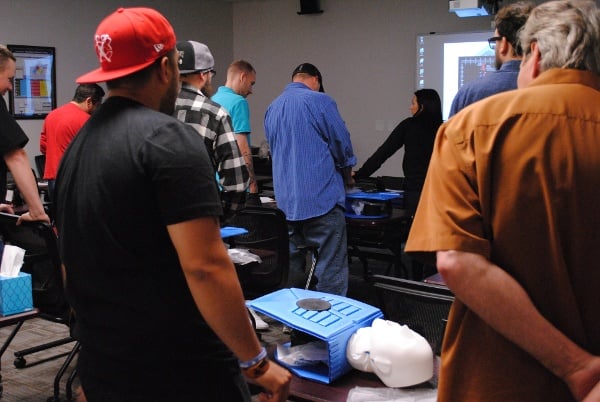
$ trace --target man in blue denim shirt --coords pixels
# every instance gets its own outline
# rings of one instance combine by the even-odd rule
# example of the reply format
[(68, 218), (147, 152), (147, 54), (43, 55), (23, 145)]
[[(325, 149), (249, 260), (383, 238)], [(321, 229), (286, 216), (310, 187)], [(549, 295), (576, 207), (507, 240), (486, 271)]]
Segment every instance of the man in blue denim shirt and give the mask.
[(504, 7), (495, 15), (494, 23), (496, 28), (493, 37), (488, 40), (491, 48), (495, 50), (495, 66), (496, 70), (474, 81), (469, 82), (459, 89), (452, 103), (449, 115), (450, 118), (459, 111), (472, 103), (492, 95), (517, 88), (517, 79), (522, 56), (522, 51), (518, 43), (518, 31), (525, 23), (535, 4), (527, 2), (517, 2)]
[[(333, 99), (322, 91), (322, 78), (318, 69), (310, 63), (303, 63), (294, 70), (291, 83), (287, 85), (282, 94), (271, 103), (267, 110), (264, 123), (266, 136), (272, 155), (274, 190), (278, 206), (286, 215), (290, 237), (290, 279), (298, 278), (304, 273), (306, 247), (313, 248), (319, 253), (314, 273), (318, 281), (316, 290), (342, 296), (346, 294), (348, 283), (347, 241), (344, 211), (345, 199), (345, 187), (354, 187), (351, 169), (356, 164), (349, 133)], [(300, 286), (299, 282), (290, 284)]]

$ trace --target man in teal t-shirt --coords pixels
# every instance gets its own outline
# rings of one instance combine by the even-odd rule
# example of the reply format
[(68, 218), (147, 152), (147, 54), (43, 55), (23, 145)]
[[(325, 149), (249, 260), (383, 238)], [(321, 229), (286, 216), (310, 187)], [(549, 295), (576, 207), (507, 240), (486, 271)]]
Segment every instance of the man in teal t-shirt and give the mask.
[(250, 147), (251, 142), (250, 135), (251, 131), (249, 107), (246, 97), (252, 94), (252, 90), (256, 80), (256, 72), (252, 65), (246, 61), (242, 60), (232, 62), (228, 68), (227, 73), (227, 79), (225, 85), (218, 88), (217, 92), (213, 95), (212, 100), (219, 104), (227, 110), (231, 118), (234, 132), (238, 145), (246, 163), (250, 177), (249, 193), (246, 202), (247, 205), (260, 205), (260, 199), (258, 195), (258, 187), (254, 173), (252, 155)]

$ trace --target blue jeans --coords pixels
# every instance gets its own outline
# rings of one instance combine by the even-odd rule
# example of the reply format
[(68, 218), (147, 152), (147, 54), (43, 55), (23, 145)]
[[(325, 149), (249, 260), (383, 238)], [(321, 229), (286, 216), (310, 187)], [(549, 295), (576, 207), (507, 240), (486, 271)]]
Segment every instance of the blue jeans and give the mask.
[[(337, 206), (323, 216), (301, 221), (288, 221), (288, 227), (290, 251), (290, 285), (297, 287), (304, 288), (307, 278), (305, 271), (308, 248), (313, 248), (317, 250), (318, 256), (314, 274), (318, 281), (316, 287), (317, 291), (344, 296), (347, 294), (349, 269), (348, 264), (346, 224), (344, 212), (341, 206)], [(304, 278), (304, 284), (300, 281)]]

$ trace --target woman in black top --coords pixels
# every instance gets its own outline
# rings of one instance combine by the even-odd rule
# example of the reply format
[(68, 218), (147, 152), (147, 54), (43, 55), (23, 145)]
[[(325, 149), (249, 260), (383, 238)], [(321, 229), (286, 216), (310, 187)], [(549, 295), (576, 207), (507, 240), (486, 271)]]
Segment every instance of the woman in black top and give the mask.
[(367, 178), (380, 168), (382, 164), (400, 148), (405, 145), (405, 151), (403, 160), (405, 208), (411, 211), (415, 210), (420, 196), (432, 152), (434, 140), (438, 129), (442, 122), (441, 102), (438, 93), (432, 89), (422, 89), (415, 92), (411, 102), (410, 110), (413, 116), (400, 122), (385, 141), (354, 175), (355, 180)]

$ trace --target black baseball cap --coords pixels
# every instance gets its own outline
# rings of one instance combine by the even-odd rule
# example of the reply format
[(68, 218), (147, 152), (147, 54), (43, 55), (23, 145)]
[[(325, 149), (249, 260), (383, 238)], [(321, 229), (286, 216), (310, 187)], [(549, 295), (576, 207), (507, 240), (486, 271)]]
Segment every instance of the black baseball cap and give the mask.
[(297, 74), (302, 73), (307, 74), (314, 77), (318, 77), (318, 81), (320, 85), (319, 92), (324, 92), (324, 89), (322, 81), (322, 76), (320, 72), (317, 67), (310, 63), (302, 63), (294, 69), (292, 74), (292, 78)]

